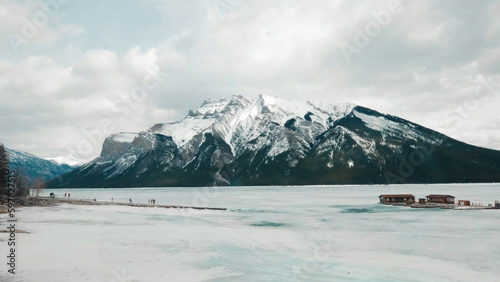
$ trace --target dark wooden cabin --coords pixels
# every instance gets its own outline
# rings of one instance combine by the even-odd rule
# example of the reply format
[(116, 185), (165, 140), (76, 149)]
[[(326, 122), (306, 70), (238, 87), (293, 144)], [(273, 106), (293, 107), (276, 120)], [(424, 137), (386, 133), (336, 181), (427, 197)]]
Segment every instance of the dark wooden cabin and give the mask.
[(415, 196), (411, 194), (388, 194), (384, 195), (379, 195), (380, 203), (385, 204), (413, 204), (415, 201)]
[(427, 202), (430, 203), (449, 204), (454, 204), (454, 201), (455, 197), (451, 195), (445, 195), (431, 194), (426, 196)]

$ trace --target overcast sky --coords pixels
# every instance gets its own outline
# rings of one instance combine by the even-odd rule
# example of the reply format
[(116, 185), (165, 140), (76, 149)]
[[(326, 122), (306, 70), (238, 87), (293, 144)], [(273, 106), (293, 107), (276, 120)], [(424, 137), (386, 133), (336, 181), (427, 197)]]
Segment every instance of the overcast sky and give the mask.
[(272, 0), (255, 1), (243, 0), (119, 0), (97, 1), (61, 0), (3, 0), (0, 5), (0, 141), (10, 148), (29, 152), (44, 158), (70, 154), (78, 158), (89, 159), (99, 154), (104, 136), (118, 132), (135, 132), (144, 130), (156, 123), (178, 120), (209, 97), (231, 97), (234, 93), (256, 98), (260, 93), (292, 100), (320, 99), (331, 102), (351, 102), (407, 119), (471, 144), (500, 150), (500, 2), (460, 0), (440, 1), (298, 1)]

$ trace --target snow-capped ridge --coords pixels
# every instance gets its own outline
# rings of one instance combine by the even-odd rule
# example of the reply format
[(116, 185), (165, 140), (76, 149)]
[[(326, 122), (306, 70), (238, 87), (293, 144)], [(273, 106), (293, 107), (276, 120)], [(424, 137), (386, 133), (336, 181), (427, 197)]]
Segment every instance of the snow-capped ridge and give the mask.
[(19, 169), (22, 177), (26, 179), (29, 184), (38, 179), (49, 180), (68, 172), (76, 168), (76, 167), (66, 164), (60, 164), (53, 160), (43, 159), (32, 154), (25, 152), (18, 151), (6, 148), (7, 153), (9, 157), (9, 168), (15, 171)]
[[(290, 121), (296, 120), (312, 122), (321, 125), (308, 133), (312, 139), (328, 126), (328, 120), (341, 118), (356, 106), (350, 103), (338, 104), (332, 104), (322, 103), (320, 107), (312, 102), (290, 101), (281, 98), (260, 94), (256, 101), (241, 95), (232, 95), (231, 99), (205, 99), (200, 108), (190, 111), (186, 117), (180, 121), (153, 125), (148, 131), (154, 133), (170, 136), (179, 148), (184, 146), (197, 135), (201, 133), (211, 132), (221, 137), (230, 147), (233, 152), (234, 147), (247, 142), (262, 134), (268, 122), (284, 126)], [(279, 151), (286, 150), (285, 146)]]
[(309, 105), (321, 112), (336, 118), (340, 118), (347, 115), (352, 112), (352, 111), (357, 105), (353, 103), (348, 102), (340, 103), (331, 103), (325, 102), (321, 100), (308, 100), (307, 103)]
[(51, 161), (56, 163), (60, 165), (64, 165), (65, 164), (71, 166), (78, 166), (82, 165), (87, 162), (84, 160), (78, 159), (70, 155), (65, 155), (61, 156), (45, 158), (45, 160)]
[(410, 122), (404, 122), (396, 117), (384, 114), (377, 113), (376, 115), (365, 113), (361, 111), (355, 110), (351, 113), (365, 123), (367, 127), (373, 130), (381, 132), (383, 136), (388, 137), (394, 137), (421, 142), (423, 141), (428, 142), (432, 144), (439, 144), (442, 140), (437, 136), (430, 136), (427, 134), (422, 134), (421, 128), (417, 128), (417, 125)]
[[(474, 147), (452, 140), (441, 134), (405, 120), (350, 103), (327, 103), (319, 101), (291, 101), (262, 94), (256, 100), (235, 94), (229, 99), (206, 99), (198, 109), (190, 111), (181, 121), (157, 124), (140, 134), (122, 133), (106, 138), (100, 158), (52, 183), (59, 188), (86, 185), (97, 187), (143, 186), (147, 185), (180, 187), (185, 186), (240, 185), (307, 185), (312, 184), (387, 183), (386, 172), (399, 172), (401, 160), (408, 160), (412, 165), (418, 162), (421, 167), (428, 166), (426, 170), (415, 169), (415, 173), (404, 179), (413, 183), (455, 181), (500, 181), (500, 166), (492, 154), (500, 158), (500, 153)], [(446, 170), (440, 169), (439, 163), (447, 163)], [(428, 153), (432, 153), (432, 158), (427, 158)], [(450, 163), (450, 156), (456, 156)], [(478, 167), (473, 173), (469, 170)], [(479, 175), (487, 175), (486, 179)]]
[(111, 139), (116, 142), (125, 143), (132, 143), (135, 138), (139, 136), (139, 134), (138, 133), (120, 132), (121, 133), (114, 134), (110, 136)]
[(192, 111), (203, 115), (208, 114), (214, 114), (214, 113), (222, 111), (224, 108), (229, 102), (229, 100), (224, 98), (220, 99), (214, 99), (210, 98), (205, 100), (199, 108), (195, 110)]

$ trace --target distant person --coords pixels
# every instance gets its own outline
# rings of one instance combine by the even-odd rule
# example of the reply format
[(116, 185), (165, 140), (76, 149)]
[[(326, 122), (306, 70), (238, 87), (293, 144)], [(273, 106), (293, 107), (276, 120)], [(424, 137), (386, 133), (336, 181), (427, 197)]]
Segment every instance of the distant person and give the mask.
[(148, 204), (152, 203), (151, 202), (151, 199), (148, 199)]
[(130, 199), (129, 197), (129, 202), (132, 203), (131, 197)]
[(70, 193), (68, 193), (68, 198), (70, 198)]
[(96, 199), (94, 196), (94, 201), (95, 203)]
[(111, 202), (113, 202), (113, 196), (111, 199)]
[(67, 197), (67, 193), (65, 193), (64, 195), (65, 199)]

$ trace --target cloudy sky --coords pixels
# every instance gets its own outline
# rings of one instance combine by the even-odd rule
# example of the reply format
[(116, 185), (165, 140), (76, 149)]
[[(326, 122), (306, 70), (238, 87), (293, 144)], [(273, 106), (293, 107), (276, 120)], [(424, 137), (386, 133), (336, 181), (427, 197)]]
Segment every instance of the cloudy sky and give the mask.
[(331, 102), (351, 102), (410, 120), (471, 144), (500, 150), (500, 3), (496, 1), (451, 0), (447, 1), (376, 1), (196, 0), (118, 0), (96, 1), (60, 0), (3, 0), (0, 4), (0, 141), (10, 148), (29, 152), (45, 158), (71, 154), (78, 159), (89, 159), (99, 154), (103, 138), (112, 133), (142, 131), (157, 123), (181, 119), (189, 109), (196, 108), (208, 97), (231, 97), (234, 93), (256, 98), (260, 93), (292, 100), (320, 99)]

